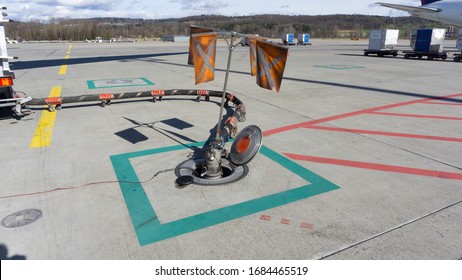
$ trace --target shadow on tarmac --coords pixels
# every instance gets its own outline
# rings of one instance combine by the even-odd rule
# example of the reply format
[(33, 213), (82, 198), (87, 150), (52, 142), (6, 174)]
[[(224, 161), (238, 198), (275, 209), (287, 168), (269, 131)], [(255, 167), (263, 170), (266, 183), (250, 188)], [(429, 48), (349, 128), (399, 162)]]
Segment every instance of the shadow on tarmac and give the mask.
[(96, 57), (76, 58), (64, 59), (43, 60), (25, 61), (21, 61), (11, 62), (12, 68), (14, 70), (18, 70), (39, 68), (59, 66), (63, 65), (63, 63), (70, 65), (80, 64), (97, 63), (111, 61), (115, 61), (132, 60), (146, 58), (158, 57), (180, 55), (188, 54), (188, 52), (174, 52), (170, 53), (165, 53), (145, 54), (133, 55), (111, 56)]
[[(187, 52), (174, 52), (172, 53), (142, 54), (138, 55), (111, 56), (103, 57), (74, 58), (68, 59), (43, 60), (31, 61), (22, 61), (14, 62), (14, 69), (17, 70), (37, 68), (57, 66), (61, 66), (64, 62), (68, 65), (104, 62), (109, 61), (141, 59), (142, 58), (152, 58), (165, 56), (184, 55), (189, 53)], [(371, 91), (383, 93), (401, 95), (419, 98), (428, 98), (458, 103), (462, 103), (462, 99), (447, 98), (431, 95), (408, 92), (378, 88), (368, 87), (356, 85), (314, 80), (287, 77), (283, 77), (284, 80), (316, 84), (329, 86), (349, 88), (353, 89)], [(152, 62), (170, 65), (186, 67), (192, 67), (191, 65), (174, 63), (154, 59)], [(250, 72), (240, 71), (236, 71), (230, 70), (231, 73), (246, 75), (250, 75)], [(226, 72), (226, 69), (216, 69), (214, 70), (221, 72)]]
[[(426, 98), (450, 102), (458, 103), (462, 103), (462, 99), (450, 98), (424, 94), (409, 92), (378, 88), (362, 86), (350, 84), (337, 83), (333, 82), (312, 80), (308, 79), (295, 78), (287, 77), (283, 77), (283, 80), (293, 81), (297, 82), (317, 84), (328, 86), (348, 88), (360, 90), (370, 91), (382, 93), (400, 95), (413, 97), (420, 98)], [(171, 65), (179, 66), (192, 67), (185, 64), (172, 63), (163, 61), (156, 61), (156, 63), (166, 64)], [(231, 73), (246, 75), (250, 76), (250, 72), (230, 70)], [(226, 69), (220, 69), (216, 68), (215, 71), (222, 72), (226, 72)]]
[[(122, 117), (131, 123), (136, 126), (120, 131), (114, 133), (114, 134), (129, 142), (133, 144), (144, 141), (148, 140), (150, 138), (135, 129), (141, 127), (146, 127), (150, 128), (168, 138), (187, 148), (193, 150), (194, 157), (203, 157), (204, 151), (204, 147), (208, 147), (213, 140), (214, 142), (216, 131), (216, 125), (211, 129), (208, 138), (202, 148), (189, 146), (187, 143), (197, 143), (197, 141), (179, 133), (166, 129), (155, 127), (155, 123), (162, 123), (171, 126), (176, 129), (181, 130), (194, 127), (193, 125), (186, 122), (177, 118), (173, 118), (154, 122), (150, 123), (145, 123), (125, 117)], [(222, 125), (234, 112), (231, 107), (226, 107), (226, 113), (223, 117), (221, 121)]]
[(8, 249), (5, 244), (0, 244), (0, 260), (26, 260), (26, 256), (22, 255), (16, 255), (9, 257), (8, 256)]

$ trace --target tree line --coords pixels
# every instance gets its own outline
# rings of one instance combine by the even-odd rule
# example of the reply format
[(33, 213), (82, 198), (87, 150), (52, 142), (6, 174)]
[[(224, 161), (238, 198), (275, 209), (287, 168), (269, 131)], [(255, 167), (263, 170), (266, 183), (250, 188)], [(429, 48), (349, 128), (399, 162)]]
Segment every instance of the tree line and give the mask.
[(136, 38), (158, 38), (169, 35), (189, 35), (189, 25), (199, 25), (248, 34), (258, 34), (265, 37), (278, 38), (285, 33), (292, 33), (296, 34), (307, 33), (314, 38), (324, 38), (351, 37), (363, 38), (369, 36), (369, 31), (375, 29), (400, 29), (400, 36), (408, 39), (412, 29), (432, 27), (447, 28), (447, 26), (437, 22), (414, 17), (395, 17), (355, 15), (289, 16), (272, 14), (268, 15), (242, 16), (233, 17), (214, 15), (203, 15), (180, 18), (155, 20), (149, 19), (109, 18), (75, 19), (53, 19), (47, 22), (32, 21), (28, 22), (11, 22), (6, 25), (6, 37), (28, 41), (51, 40), (78, 41), (89, 40), (99, 37), (106, 39), (117, 37)]

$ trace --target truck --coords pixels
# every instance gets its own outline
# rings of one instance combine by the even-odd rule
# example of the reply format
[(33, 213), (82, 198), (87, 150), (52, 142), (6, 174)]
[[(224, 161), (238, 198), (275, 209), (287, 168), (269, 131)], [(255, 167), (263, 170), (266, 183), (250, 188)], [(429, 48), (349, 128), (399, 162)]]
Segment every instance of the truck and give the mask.
[(290, 33), (286, 33), (288, 34), (282, 34), (281, 38), (282, 40), (283, 45), (295, 45), (294, 38), (294, 34)]

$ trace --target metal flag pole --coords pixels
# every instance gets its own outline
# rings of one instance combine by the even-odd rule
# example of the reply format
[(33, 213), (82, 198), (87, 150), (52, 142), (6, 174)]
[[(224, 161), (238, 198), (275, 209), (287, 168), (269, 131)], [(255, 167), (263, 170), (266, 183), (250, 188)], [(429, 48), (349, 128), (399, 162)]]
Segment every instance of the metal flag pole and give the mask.
[[(221, 103), (220, 111), (218, 119), (216, 134), (215, 139), (215, 143), (221, 143), (221, 125), (223, 114), (224, 106), (226, 98), (226, 94), (228, 85), (228, 80), (229, 76), (232, 57), (232, 54), (235, 47), (234, 42), (234, 41), (236, 34), (235, 32), (231, 32), (231, 39), (229, 45), (229, 53), (226, 72), (225, 77), (224, 85)], [(223, 143), (223, 147), (224, 145), (226, 143)]]

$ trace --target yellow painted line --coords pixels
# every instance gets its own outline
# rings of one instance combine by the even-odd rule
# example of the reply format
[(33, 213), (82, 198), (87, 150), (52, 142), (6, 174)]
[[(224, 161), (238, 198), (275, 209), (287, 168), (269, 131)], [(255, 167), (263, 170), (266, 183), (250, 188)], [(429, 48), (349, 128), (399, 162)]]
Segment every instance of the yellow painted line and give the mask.
[(63, 64), (60, 69), (59, 74), (59, 75), (63, 75), (66, 74), (67, 70), (67, 65), (65, 64)]
[[(59, 74), (60, 75), (65, 75), (67, 71), (67, 64), (65, 63), (60, 67)], [(65, 58), (66, 60), (69, 59), (70, 52), (72, 47), (72, 45), (70, 45), (66, 54)]]
[[(33, 137), (30, 143), (30, 148), (39, 148), (49, 146), (51, 145), (52, 135), (55, 122), (56, 118), (56, 111), (50, 112), (47, 110), (43, 110), (39, 121)], [(57, 86), (52, 88), (49, 97), (59, 97), (61, 93), (61, 86)]]

